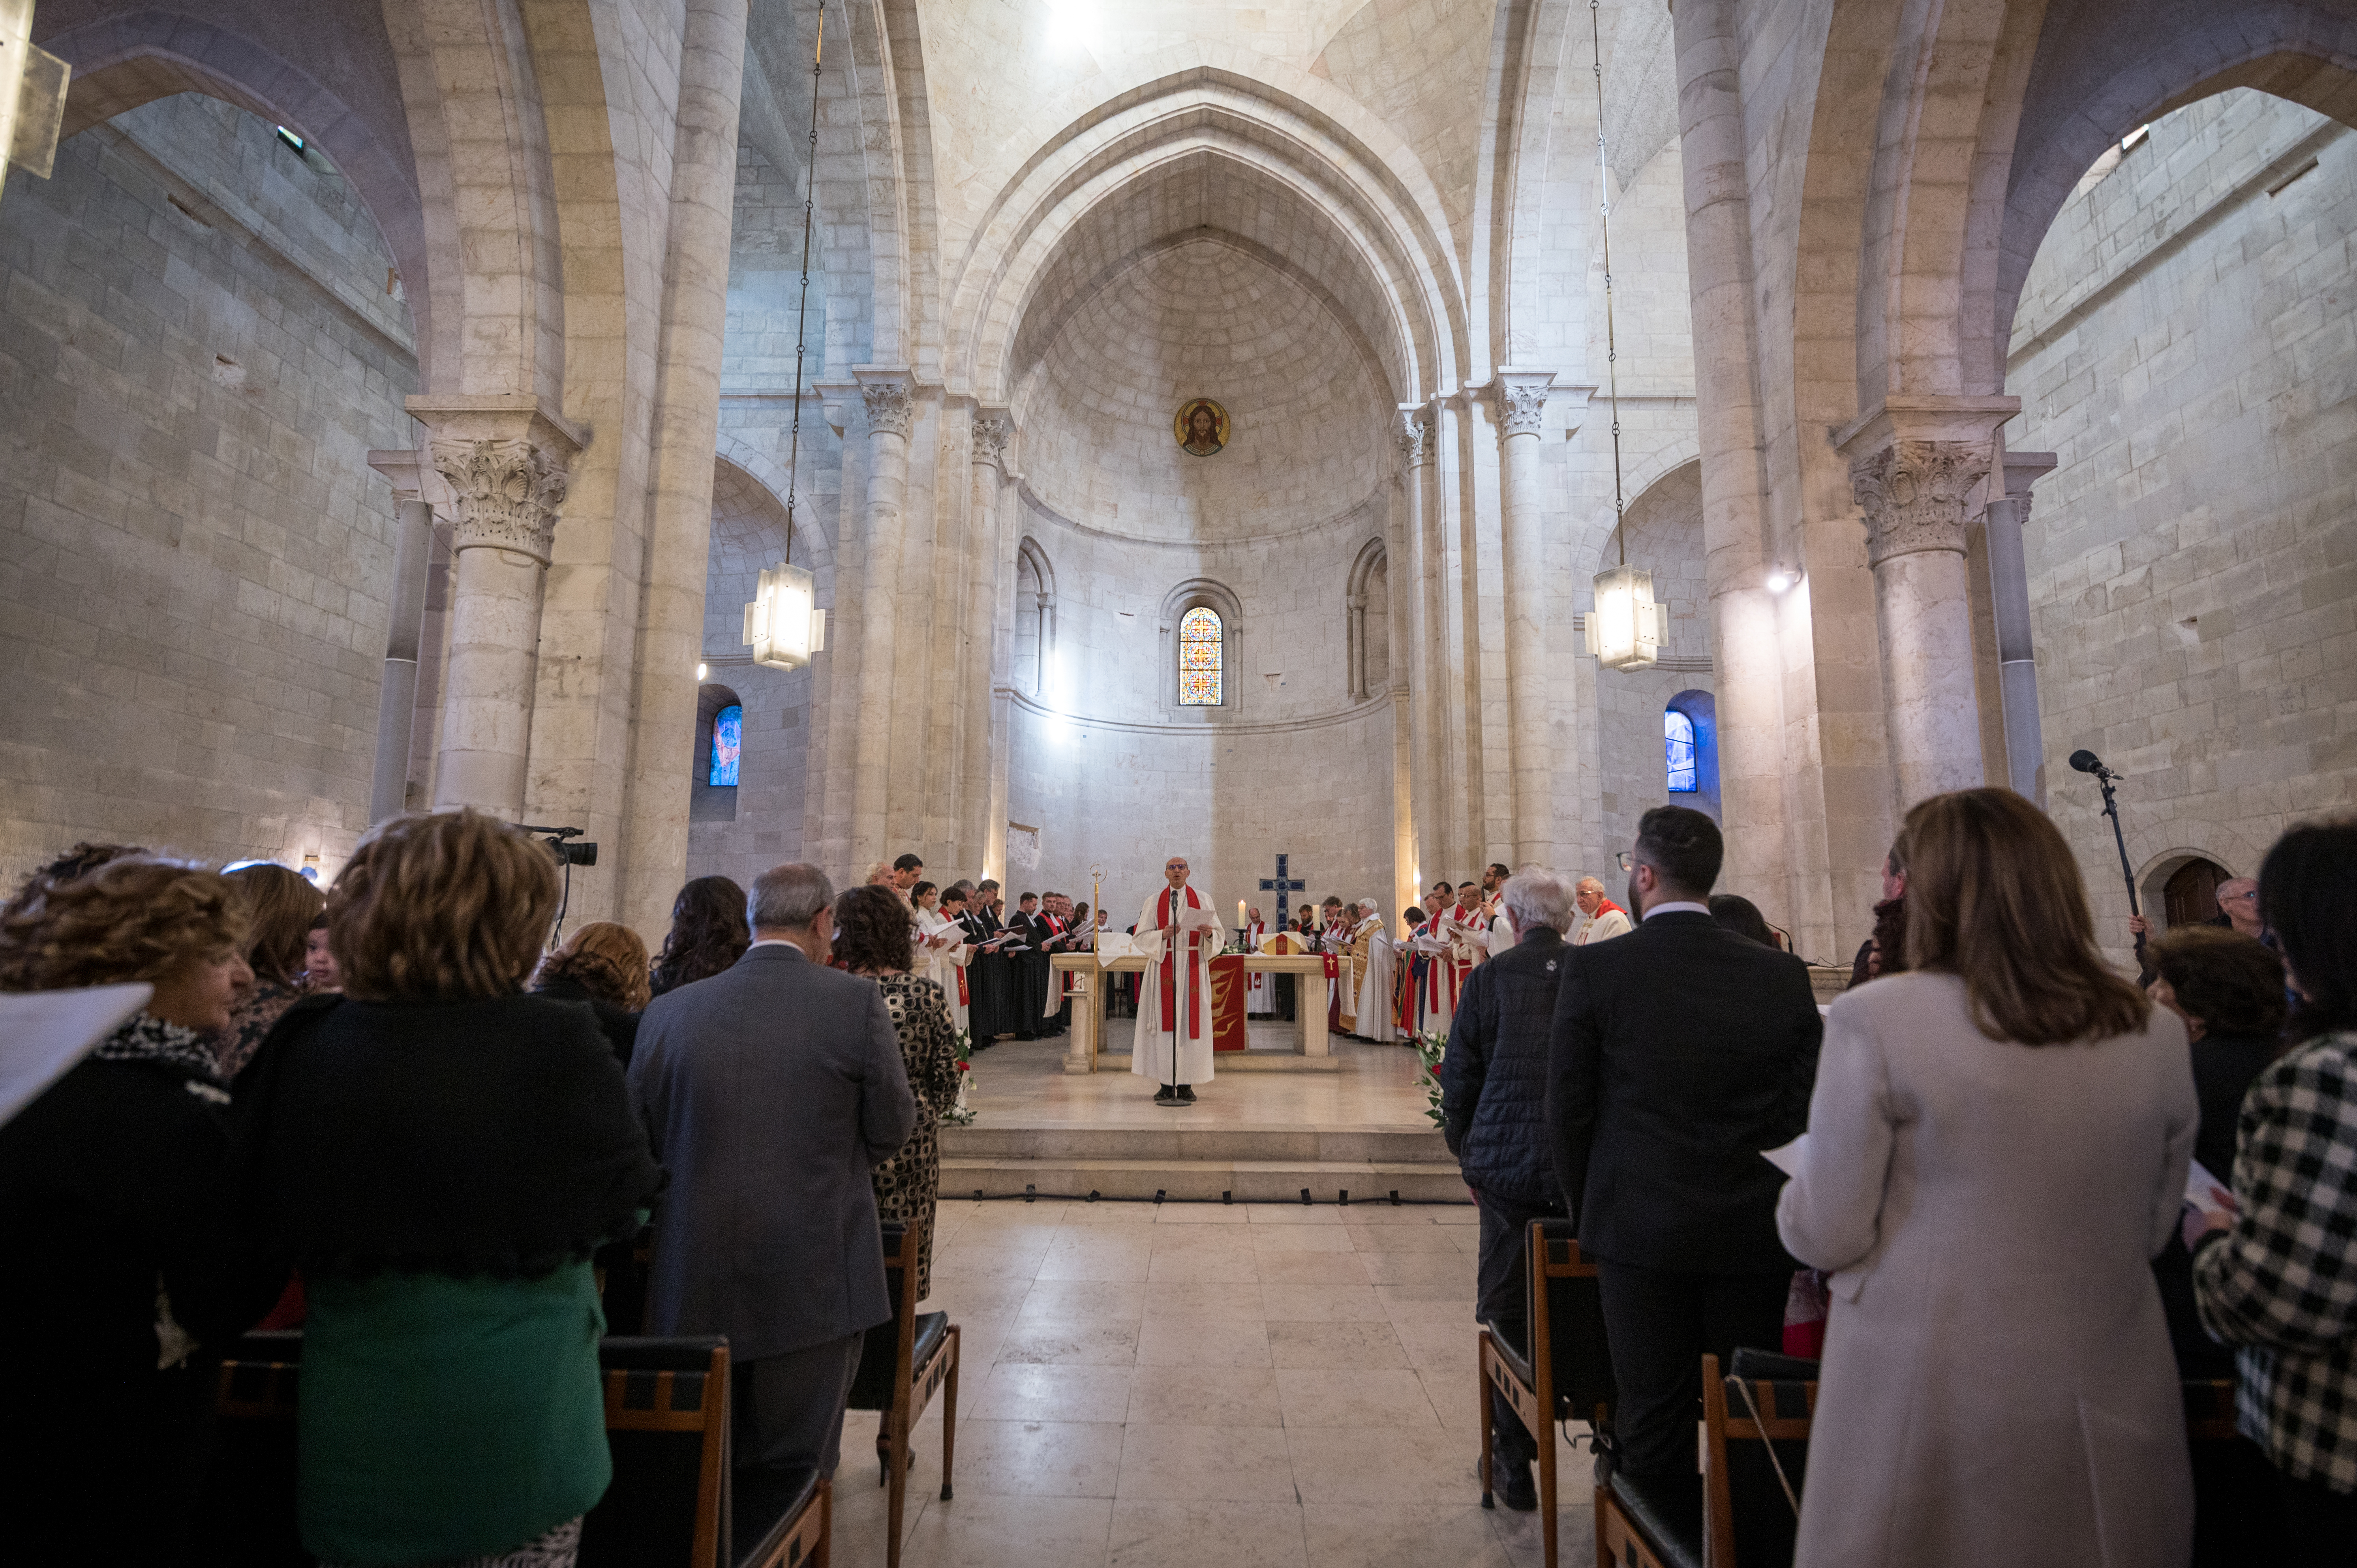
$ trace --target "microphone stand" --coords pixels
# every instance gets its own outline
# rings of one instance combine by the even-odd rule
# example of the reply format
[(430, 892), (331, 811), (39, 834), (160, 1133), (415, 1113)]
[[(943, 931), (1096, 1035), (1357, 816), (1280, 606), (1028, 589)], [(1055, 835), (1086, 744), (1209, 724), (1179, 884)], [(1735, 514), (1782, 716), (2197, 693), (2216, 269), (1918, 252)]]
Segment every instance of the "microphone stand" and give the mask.
[[(2109, 769), (2098, 767), (2094, 771), (2104, 800), (2103, 813), (2111, 819), (2132, 915), (2140, 918), (2140, 909), (2115, 799), (2114, 777)], [(2139, 933), (2135, 945), (2135, 950), (2140, 967), (2146, 962), (2146, 937)]]

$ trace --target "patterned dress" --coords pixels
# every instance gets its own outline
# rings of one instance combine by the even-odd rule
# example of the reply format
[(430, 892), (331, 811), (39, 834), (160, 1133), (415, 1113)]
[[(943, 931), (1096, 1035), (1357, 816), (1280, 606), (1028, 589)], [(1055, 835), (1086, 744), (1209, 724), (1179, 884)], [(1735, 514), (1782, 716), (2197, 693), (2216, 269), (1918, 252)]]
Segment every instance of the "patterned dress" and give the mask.
[(942, 988), (932, 980), (901, 972), (881, 975), (877, 979), (896, 1030), (918, 1110), (916, 1127), (899, 1152), (872, 1172), (880, 1222), (904, 1225), (920, 1221), (924, 1227), (918, 1264), (918, 1301), (929, 1297), (933, 1228), (939, 1180), (939, 1123), (942, 1112), (956, 1101), (959, 1074), (954, 1036)]

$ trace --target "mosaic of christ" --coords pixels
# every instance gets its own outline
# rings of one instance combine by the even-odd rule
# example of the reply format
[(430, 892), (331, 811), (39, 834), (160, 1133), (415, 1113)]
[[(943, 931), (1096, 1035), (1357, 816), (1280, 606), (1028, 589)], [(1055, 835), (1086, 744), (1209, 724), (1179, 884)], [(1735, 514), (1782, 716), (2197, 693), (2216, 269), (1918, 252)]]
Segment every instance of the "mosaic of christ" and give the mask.
[(1209, 399), (1198, 399), (1182, 405), (1174, 421), (1174, 434), (1182, 449), (1195, 456), (1207, 456), (1219, 453), (1228, 442), (1230, 432), (1229, 415), (1220, 404)]

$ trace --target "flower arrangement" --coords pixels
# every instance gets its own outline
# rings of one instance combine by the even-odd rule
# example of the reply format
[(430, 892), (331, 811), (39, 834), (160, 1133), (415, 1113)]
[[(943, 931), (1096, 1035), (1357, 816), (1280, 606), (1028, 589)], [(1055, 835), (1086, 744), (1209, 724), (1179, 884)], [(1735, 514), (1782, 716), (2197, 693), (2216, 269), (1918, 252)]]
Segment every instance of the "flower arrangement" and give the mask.
[(1411, 1042), (1417, 1053), (1422, 1066), (1421, 1079), (1427, 1094), (1427, 1115), (1436, 1126), (1443, 1123), (1441, 1070), (1447, 1045), (1447, 1032), (1426, 1032), (1413, 1034)]
[(977, 1114), (967, 1103), (972, 1079), (971, 1055), (972, 1036), (970, 1029), (961, 1029), (956, 1036), (955, 1058), (959, 1075), (957, 1097), (953, 1104), (942, 1112), (941, 1119), (946, 1124), (962, 1126), (974, 1124)]

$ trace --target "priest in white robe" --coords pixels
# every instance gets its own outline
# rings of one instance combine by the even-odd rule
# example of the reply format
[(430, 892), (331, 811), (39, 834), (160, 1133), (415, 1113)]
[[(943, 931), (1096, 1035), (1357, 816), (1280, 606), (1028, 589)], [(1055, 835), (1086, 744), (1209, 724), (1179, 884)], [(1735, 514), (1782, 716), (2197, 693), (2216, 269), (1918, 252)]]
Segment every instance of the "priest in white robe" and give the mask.
[(1609, 899), (1603, 883), (1594, 876), (1583, 876), (1577, 882), (1575, 901), (1584, 921), (1571, 940), (1572, 945), (1586, 945), (1629, 933), (1633, 929), (1628, 913)]
[[(1274, 1015), (1275, 1006), (1269, 974), (1263, 971), (1249, 971), (1247, 979), (1245, 1006), (1247, 1016), (1265, 1016)], [(1267, 932), (1260, 908), (1248, 907), (1244, 942), (1245, 950), (1258, 952)]]
[(1356, 1005), (1357, 1035), (1380, 1044), (1393, 1044), (1398, 1036), (1394, 1005), (1394, 947), (1376, 903), (1371, 899), (1361, 904), (1361, 916), (1355, 940), (1365, 955)]
[(969, 1003), (964, 972), (974, 953), (961, 918), (964, 911), (965, 896), (963, 888), (953, 888), (936, 902), (931, 894), (918, 897), (915, 904), (916, 956), (923, 974), (942, 985), (954, 1032), (963, 1035), (970, 1027)]
[(1146, 899), (1135, 929), (1138, 941), (1158, 954), (1142, 976), (1131, 1070), (1161, 1085), (1154, 1101), (1158, 1105), (1173, 1106), (1195, 1103), (1194, 1085), (1213, 1079), (1213, 1001), (1209, 965), (1222, 945), (1222, 929), (1210, 900), (1188, 885), (1189, 863), (1175, 855), (1166, 865), (1167, 886)]

